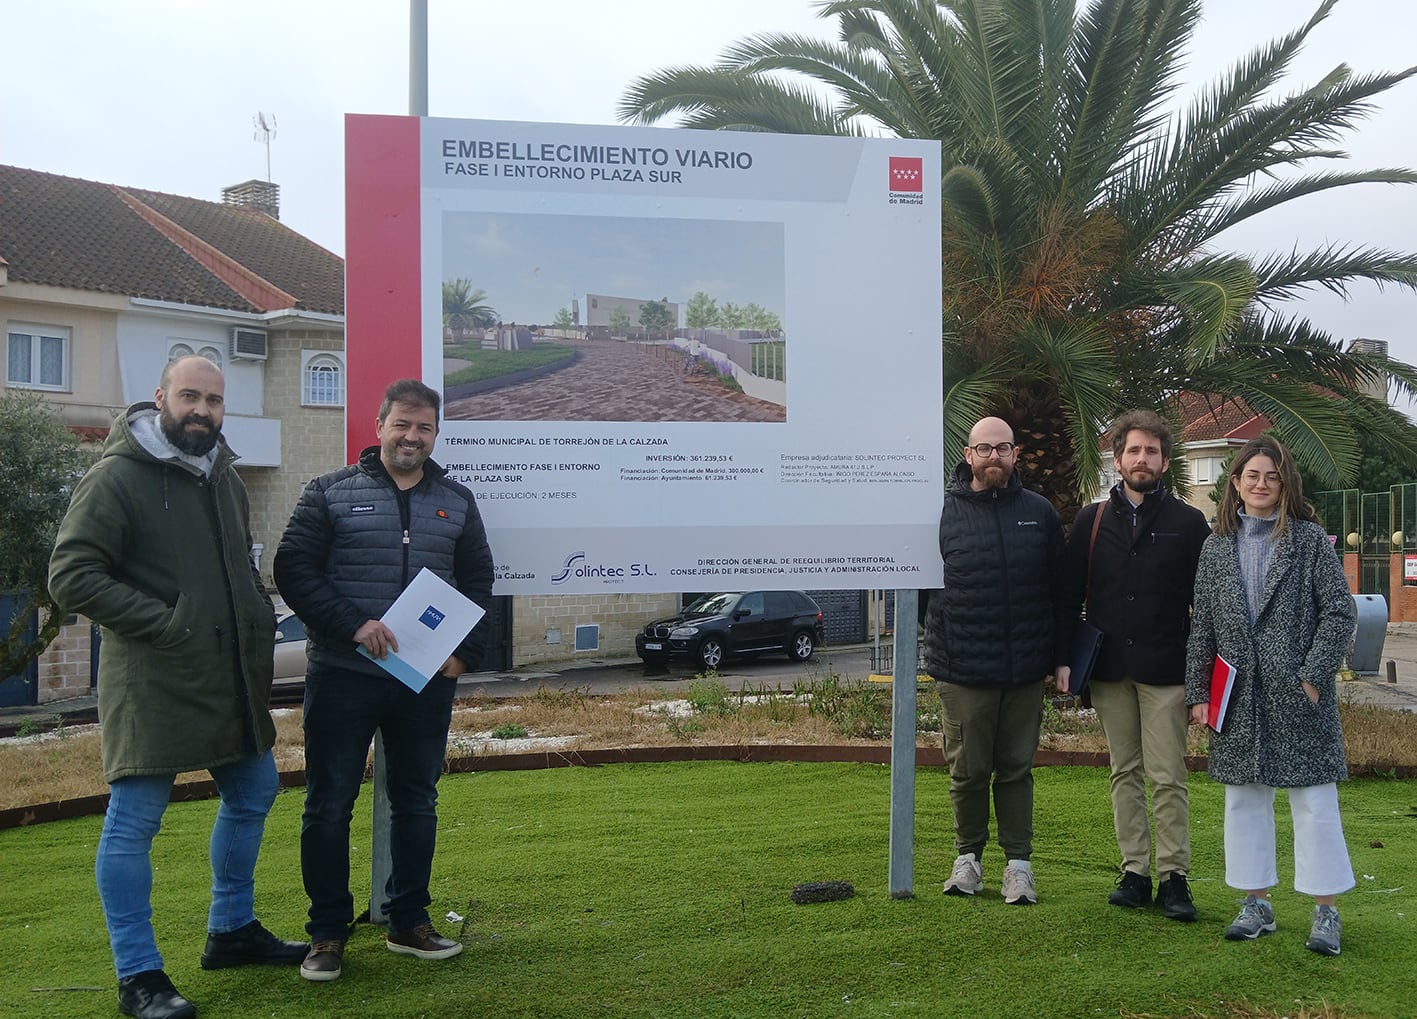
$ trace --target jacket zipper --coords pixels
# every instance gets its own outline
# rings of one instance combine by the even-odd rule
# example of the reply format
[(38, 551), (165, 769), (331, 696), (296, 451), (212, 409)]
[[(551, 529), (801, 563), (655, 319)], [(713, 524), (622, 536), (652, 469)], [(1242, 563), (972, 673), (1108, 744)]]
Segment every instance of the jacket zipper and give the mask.
[(1012, 603), (1009, 587), (1008, 556), (1007, 545), (998, 507), (999, 492), (995, 488), (991, 496), (1001, 561), (1001, 573), (1004, 596), (1006, 636), (1004, 642), (1008, 663), (1007, 675), (1011, 680), (1015, 673), (1015, 667), (1013, 651)]

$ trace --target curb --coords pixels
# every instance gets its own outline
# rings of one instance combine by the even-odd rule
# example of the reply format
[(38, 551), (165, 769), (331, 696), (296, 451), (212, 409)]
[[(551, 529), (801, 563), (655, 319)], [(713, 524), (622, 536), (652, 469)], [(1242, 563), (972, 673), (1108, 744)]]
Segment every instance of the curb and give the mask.
[[(891, 746), (750, 744), (545, 751), (457, 758), (446, 761), (446, 773), (451, 774), (633, 764), (681, 763), (695, 761), (730, 761), (742, 763), (848, 763), (889, 765)], [(108, 793), (0, 810), (0, 830), (101, 814), (107, 809)], [(1034, 755), (1033, 767), (1070, 766), (1108, 767), (1108, 754), (1101, 752), (1039, 750)], [(187, 802), (216, 798), (217, 786), (211, 779), (174, 784), (170, 802)], [(1372, 766), (1351, 777), (1379, 776), (1396, 779), (1417, 778), (1417, 766)], [(942, 748), (916, 746), (915, 767), (945, 768)], [(280, 772), (281, 790), (304, 787), (305, 770)], [(1206, 769), (1206, 756), (1187, 756), (1187, 770), (1197, 773)]]

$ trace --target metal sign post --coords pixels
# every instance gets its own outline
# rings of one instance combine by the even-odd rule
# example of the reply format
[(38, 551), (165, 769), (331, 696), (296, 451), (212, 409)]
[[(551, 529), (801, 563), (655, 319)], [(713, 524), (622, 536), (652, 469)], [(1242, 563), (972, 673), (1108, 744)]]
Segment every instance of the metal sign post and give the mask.
[(387, 788), (385, 757), (381, 731), (376, 730), (374, 741), (373, 793), (371, 847), (371, 884), (369, 906), (370, 923), (385, 924), (388, 920), (383, 911), (385, 888), (391, 872), (390, 832), (391, 828), (391, 811)]
[[(391, 816), (382, 733), (376, 730), (374, 741), (372, 830), (371, 841), (371, 883), (369, 913), (371, 923), (386, 923), (382, 908), (386, 884), (391, 873), (390, 834)], [(427, 0), (409, 0), (409, 115), (414, 116), (428, 116), (427, 19)]]
[(889, 862), (888, 892), (892, 898), (909, 898), (913, 896), (913, 858), (916, 744), (918, 594), (917, 590), (897, 590), (895, 596), (894, 657), (893, 667)]

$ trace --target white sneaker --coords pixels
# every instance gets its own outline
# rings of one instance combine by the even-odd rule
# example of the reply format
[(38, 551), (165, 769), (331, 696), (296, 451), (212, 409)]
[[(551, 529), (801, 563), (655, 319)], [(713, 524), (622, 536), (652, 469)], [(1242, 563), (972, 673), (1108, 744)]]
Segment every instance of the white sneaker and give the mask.
[(1033, 874), (1029, 861), (1013, 860), (1008, 863), (1004, 872), (1002, 884), (1002, 894), (1006, 904), (1015, 905), (1032, 905), (1037, 903)]
[(951, 875), (944, 885), (943, 894), (961, 896), (972, 896), (983, 890), (982, 872), (980, 863), (973, 853), (958, 856), (953, 865)]

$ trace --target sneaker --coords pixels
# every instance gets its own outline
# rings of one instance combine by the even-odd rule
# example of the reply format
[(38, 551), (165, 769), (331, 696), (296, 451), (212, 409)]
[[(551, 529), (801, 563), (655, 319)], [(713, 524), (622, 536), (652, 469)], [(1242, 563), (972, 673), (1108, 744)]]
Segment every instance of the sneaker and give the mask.
[(983, 890), (982, 873), (979, 861), (973, 853), (958, 856), (953, 865), (950, 878), (946, 881), (943, 888), (944, 894), (960, 896), (972, 896)]
[(196, 1006), (177, 991), (163, 970), (148, 970), (120, 979), (118, 985), (118, 1001), (120, 1014), (138, 1019), (191, 1019), (197, 1015)]
[(1338, 956), (1340, 952), (1340, 943), (1342, 924), (1339, 914), (1335, 907), (1327, 905), (1318, 905), (1314, 910), (1310, 934), (1306, 944), (1308, 950), (1327, 956)]
[(1260, 898), (1254, 895), (1247, 895), (1243, 901), (1241, 909), (1236, 918), (1226, 930), (1224, 936), (1228, 941), (1252, 940), (1277, 929), (1271, 903), (1267, 898)]
[(300, 975), (305, 979), (318, 982), (334, 981), (340, 977), (342, 970), (342, 961), (344, 942), (339, 940), (316, 940), (300, 965)]
[(1117, 887), (1108, 894), (1108, 903), (1128, 908), (1140, 909), (1149, 906), (1152, 901), (1152, 881), (1149, 875), (1140, 874), (1125, 869), (1117, 880)]
[(1159, 883), (1155, 901), (1166, 918), (1187, 922), (1197, 920), (1197, 910), (1192, 899), (1186, 876), (1179, 872), (1173, 872)]
[(1008, 861), (1004, 872), (1002, 884), (1002, 893), (1005, 903), (1011, 905), (1032, 905), (1037, 903), (1033, 874), (1030, 862), (1021, 860)]
[(436, 960), (445, 959), (459, 954), (463, 949), (462, 943), (441, 936), (429, 921), (415, 927), (412, 931), (398, 933), (390, 930), (387, 936), (386, 943), (387, 949), (395, 953), (411, 955), (425, 959)]
[(212, 970), (252, 964), (285, 965), (297, 965), (304, 959), (310, 947), (308, 943), (284, 941), (278, 938), (262, 926), (259, 921), (254, 920), (242, 927), (227, 933), (209, 933), (199, 962), (203, 969)]

